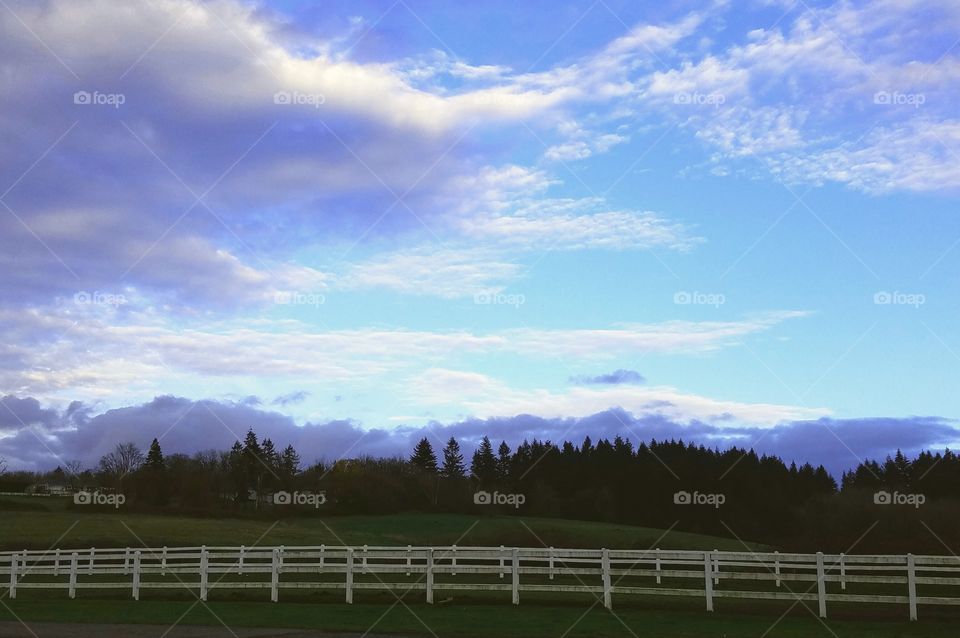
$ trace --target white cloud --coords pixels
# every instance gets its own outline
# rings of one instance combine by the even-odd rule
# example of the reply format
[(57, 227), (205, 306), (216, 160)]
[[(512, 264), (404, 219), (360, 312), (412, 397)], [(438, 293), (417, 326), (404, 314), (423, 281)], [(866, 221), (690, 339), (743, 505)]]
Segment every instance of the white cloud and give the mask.
[[(599, 153), (605, 153), (615, 146), (629, 141), (628, 137), (614, 133), (594, 134), (591, 139), (572, 139), (563, 143), (549, 147), (544, 154), (545, 159), (552, 161), (575, 161), (587, 158)], [(577, 137), (582, 138), (590, 135), (585, 132), (580, 132)]]
[(960, 187), (960, 120), (936, 121), (920, 120), (898, 128), (879, 128), (871, 131), (860, 144), (843, 143), (833, 148), (812, 148), (802, 153), (767, 159), (771, 171), (790, 181), (835, 182), (846, 183), (865, 191), (882, 192), (897, 190), (936, 191)]
[(711, 423), (723, 422), (727, 427), (746, 426), (771, 426), (787, 421), (818, 418), (831, 414), (829, 409), (800, 406), (724, 401), (683, 392), (669, 386), (619, 386), (599, 388), (576, 387), (557, 392), (544, 389), (523, 390), (510, 387), (503, 382), (482, 374), (446, 369), (429, 369), (410, 382), (410, 399), (427, 405), (460, 408), (465, 406), (470, 415), (478, 418), (507, 417), (523, 414), (531, 414), (546, 418), (584, 417), (618, 407), (637, 417), (656, 415), (681, 423), (696, 421)]
[(586, 357), (612, 358), (624, 352), (646, 353), (669, 352), (702, 353), (737, 344), (739, 340), (751, 334), (765, 331), (786, 320), (810, 316), (806, 311), (781, 311), (763, 314), (739, 321), (707, 321), (703, 322), (681, 321), (671, 321), (654, 324), (630, 324), (619, 328), (607, 329), (554, 330), (526, 329), (509, 331), (505, 335), (519, 352), (551, 356), (577, 358)]
[[(776, 27), (748, 32), (747, 42), (650, 76), (646, 96), (665, 99), (672, 94), (696, 92), (723, 96), (723, 103), (697, 108), (673, 106), (687, 128), (720, 152), (714, 158), (719, 164), (750, 156), (779, 179), (819, 183), (832, 180), (870, 193), (895, 190), (932, 191), (960, 188), (954, 153), (955, 108), (960, 84), (960, 60), (948, 49), (960, 19), (950, 2), (887, 2), (881, 3), (843, 2), (786, 16)], [(877, 93), (907, 95), (913, 102), (905, 105), (874, 103)]]
[(175, 322), (162, 318), (159, 311), (77, 306), (68, 302), (56, 312), (0, 310), (0, 328), (8, 341), (3, 358), (18, 364), (0, 369), (0, 385), (16, 392), (38, 396), (67, 392), (87, 396), (116, 396), (136, 390), (164, 392), (163, 383), (195, 379), (207, 386), (232, 379), (284, 378), (299, 383), (303, 378), (363, 382), (385, 375), (396, 376), (469, 356), (495, 353), (506, 356), (525, 357), (559, 356), (569, 360), (601, 360), (623, 355), (653, 353), (697, 354), (732, 346), (744, 338), (769, 330), (787, 319), (804, 316), (801, 312), (780, 312), (731, 322), (670, 322), (584, 330), (517, 329), (486, 332), (361, 328), (350, 330), (319, 330), (316, 326), (293, 320), (264, 319), (240, 323), (194, 320), (186, 326), (183, 317)]
[(596, 199), (543, 199), (535, 202), (518, 203), (516, 208), (507, 212), (476, 215), (461, 221), (461, 230), (467, 237), (501, 246), (531, 250), (555, 249), (560, 250), (598, 248), (624, 250), (659, 247), (677, 250), (687, 250), (701, 240), (691, 236), (684, 225), (668, 221), (654, 212), (603, 210), (604, 201)]
[(519, 276), (521, 268), (518, 264), (507, 261), (492, 251), (474, 248), (453, 249), (444, 247), (437, 249), (423, 249), (391, 253), (354, 264), (336, 282), (338, 287), (348, 289), (384, 288), (406, 294), (436, 296), (449, 299), (472, 296), (481, 291), (501, 290), (505, 282), (512, 280)]

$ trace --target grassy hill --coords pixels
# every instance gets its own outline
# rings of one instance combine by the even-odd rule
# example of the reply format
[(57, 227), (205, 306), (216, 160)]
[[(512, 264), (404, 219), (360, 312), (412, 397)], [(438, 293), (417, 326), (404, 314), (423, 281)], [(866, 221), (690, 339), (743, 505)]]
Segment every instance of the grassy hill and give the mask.
[[(424, 605), (422, 591), (403, 593), (403, 604), (384, 592), (360, 591), (356, 605), (344, 605), (341, 592), (304, 592), (284, 589), (282, 603), (270, 603), (244, 592), (216, 591), (208, 604), (197, 604), (194, 590), (145, 591), (141, 602), (129, 601), (129, 591), (80, 591), (77, 600), (68, 600), (62, 591), (25, 590), (17, 598), (0, 604), (0, 622), (112, 623), (118, 621), (158, 625), (163, 630), (175, 623), (244, 627), (303, 628), (414, 636), (447, 635), (465, 637), (627, 636), (649, 635), (677, 638), (769, 636), (787, 638), (819, 636), (826, 638), (929, 638), (956, 635), (948, 613), (924, 608), (922, 623), (904, 622), (905, 608), (833, 604), (826, 624), (812, 616), (807, 606), (780, 601), (717, 600), (718, 613), (706, 613), (699, 598), (615, 596), (615, 612), (606, 611), (588, 594), (525, 593), (520, 607), (511, 606), (507, 594), (444, 593), (436, 605)], [(276, 521), (246, 518), (195, 518), (114, 512), (91, 512), (67, 508), (65, 499), (0, 498), (0, 546), (4, 549), (199, 545), (254, 544), (275, 545), (358, 544), (383, 545), (515, 545), (528, 546), (691, 549), (744, 549), (740, 542), (701, 535), (616, 524), (538, 518), (414, 513), (388, 516), (303, 516)]]
[[(514, 607), (505, 600), (495, 605), (452, 602), (430, 606), (414, 599), (402, 605), (393, 599), (364, 596), (364, 602), (348, 606), (337, 602), (286, 603), (213, 601), (202, 606), (194, 600), (107, 600), (19, 599), (0, 605), (0, 622), (23, 622), (116, 623), (152, 624), (160, 636), (173, 625), (208, 625), (212, 635), (230, 635), (222, 628), (263, 627), (318, 630), (341, 633), (431, 637), (444, 636), (496, 638), (599, 638), (636, 638), (641, 635), (659, 638), (929, 638), (954, 638), (957, 627), (944, 617), (911, 623), (903, 620), (903, 613), (877, 613), (868, 618), (856, 615), (820, 621), (801, 605), (741, 605), (735, 601), (725, 602), (720, 612), (706, 613), (696, 601), (646, 601), (631, 605), (619, 604), (611, 614), (586, 596), (561, 605), (527, 604)], [(39, 636), (48, 634), (37, 627)]]
[(195, 518), (115, 512), (85, 512), (64, 508), (64, 499), (24, 499), (4, 497), (0, 500), (0, 549), (22, 549), (147, 546), (246, 545), (340, 545), (494, 545), (537, 546), (646, 549), (652, 546), (675, 549), (744, 549), (738, 541), (694, 534), (617, 524), (538, 518), (417, 513), (377, 516), (294, 517), (275, 520), (240, 518)]

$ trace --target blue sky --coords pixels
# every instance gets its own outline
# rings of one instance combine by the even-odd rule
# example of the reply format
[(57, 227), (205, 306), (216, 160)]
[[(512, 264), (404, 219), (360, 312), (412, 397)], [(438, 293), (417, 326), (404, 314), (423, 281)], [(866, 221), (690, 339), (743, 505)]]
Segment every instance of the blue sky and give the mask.
[(70, 458), (93, 459), (121, 436), (146, 444), (156, 435), (189, 450), (222, 444), (248, 425), (283, 423), (287, 437), (313, 436), (317, 456), (402, 449), (423, 432), (455, 431), (468, 440), (495, 426), (507, 438), (561, 438), (616, 431), (637, 440), (667, 433), (713, 444), (770, 445), (770, 451), (841, 468), (886, 448), (955, 445), (960, 334), (957, 329), (960, 177), (960, 14), (954, 2), (899, 0), (865, 2), (488, 2), (456, 7), (444, 2), (270, 2), (159, 0), (125, 3), (11, 2), (0, 13), (3, 147), (0, 151), (0, 363), (0, 455), (15, 465), (43, 467)]

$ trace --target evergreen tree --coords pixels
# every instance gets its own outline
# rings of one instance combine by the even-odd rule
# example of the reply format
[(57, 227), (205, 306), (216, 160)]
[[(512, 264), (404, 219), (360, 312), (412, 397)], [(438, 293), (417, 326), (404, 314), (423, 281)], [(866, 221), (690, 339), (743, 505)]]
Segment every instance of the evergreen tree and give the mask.
[(292, 445), (288, 445), (284, 450), (281, 456), (280, 463), (280, 468), (283, 478), (287, 480), (293, 479), (300, 471), (300, 464), (301, 460), (295, 449)]
[(252, 429), (249, 429), (244, 439), (243, 450), (248, 462), (252, 461), (256, 461), (256, 457), (262, 457), (262, 449), (255, 433)]
[(230, 487), (234, 495), (233, 501), (237, 503), (242, 503), (247, 500), (248, 490), (248, 475), (246, 466), (244, 449), (242, 445), (239, 441), (235, 441), (226, 458), (227, 473)]
[(277, 452), (274, 444), (271, 439), (267, 438), (262, 441), (261, 447), (263, 464), (264, 463), (270, 471), (271, 476), (277, 472), (275, 472), (279, 467), (281, 458), (279, 453)]
[(465, 468), (463, 462), (463, 457), (461, 453), (459, 444), (454, 437), (451, 437), (447, 443), (443, 451), (443, 465), (440, 473), (442, 477), (447, 479), (462, 478), (465, 476)]
[(496, 464), (497, 480), (504, 482), (508, 480), (510, 476), (511, 460), (511, 451), (509, 445), (504, 441), (502, 441), (498, 449), (498, 454)]
[(145, 501), (155, 506), (163, 506), (167, 501), (169, 486), (165, 476), (166, 464), (159, 442), (155, 437), (151, 443), (144, 463), (137, 473), (137, 494)]
[(497, 476), (497, 461), (489, 437), (484, 436), (479, 447), (473, 455), (471, 469), (473, 475), (483, 484), (489, 484), (496, 480)]
[(261, 497), (269, 467), (264, 459), (264, 452), (254, 432), (251, 428), (245, 436), (243, 451), (243, 462), (246, 478), (246, 489), (253, 489), (255, 493), (255, 507), (259, 511)]
[(418, 442), (410, 459), (410, 463), (422, 471), (432, 474), (436, 474), (438, 469), (437, 464), (437, 459), (431, 444), (425, 436)]
[(147, 455), (145, 464), (148, 469), (157, 471), (165, 469), (165, 462), (158, 439), (154, 438), (151, 444)]

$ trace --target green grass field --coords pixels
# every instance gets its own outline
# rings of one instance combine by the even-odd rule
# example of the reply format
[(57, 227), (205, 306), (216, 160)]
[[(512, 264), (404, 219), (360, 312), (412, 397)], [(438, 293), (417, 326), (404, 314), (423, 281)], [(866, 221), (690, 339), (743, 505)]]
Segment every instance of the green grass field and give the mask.
[(756, 638), (762, 636), (773, 638), (944, 638), (956, 636), (956, 625), (932, 620), (910, 623), (903, 620), (904, 614), (889, 614), (869, 620), (854, 618), (829, 619), (823, 624), (800, 606), (783, 618), (784, 605), (767, 608), (729, 604), (710, 614), (692, 603), (653, 601), (630, 606), (618, 605), (611, 614), (585, 597), (577, 597), (563, 606), (547, 603), (512, 606), (505, 599), (502, 604), (463, 604), (458, 601), (428, 607), (420, 602), (394, 605), (396, 600), (366, 596), (354, 606), (331, 602), (322, 604), (299, 602), (261, 603), (213, 601), (204, 606), (193, 601), (147, 600), (138, 602), (115, 600), (28, 600), (4, 601), (0, 608), (0, 620), (15, 620), (13, 614), (26, 622), (141, 623), (168, 627), (173, 624), (221, 626), (221, 622), (230, 627), (321, 628), (325, 631), (433, 636), (560, 637), (627, 637), (648, 636), (660, 638)]
[[(699, 598), (631, 597), (615, 596), (613, 614), (603, 609), (592, 596), (584, 594), (523, 594), (520, 607), (509, 605), (509, 594), (465, 595), (439, 591), (436, 606), (425, 605), (422, 592), (409, 593), (402, 604), (385, 592), (358, 592), (355, 605), (344, 605), (341, 592), (283, 590), (280, 603), (264, 602), (264, 591), (249, 593), (230, 591), (211, 592), (209, 605), (199, 604), (193, 594), (184, 590), (145, 591), (140, 602), (129, 601), (129, 592), (80, 591), (76, 600), (67, 600), (65, 593), (23, 589), (12, 602), (0, 585), (0, 620), (106, 623), (193, 624), (314, 629), (418, 635), (489, 636), (639, 636), (676, 637), (817, 636), (891, 638), (956, 636), (956, 631), (945, 611), (921, 609), (921, 623), (905, 623), (906, 609), (832, 605), (826, 627), (800, 604), (789, 611), (789, 604), (717, 600), (717, 613), (706, 613)], [(194, 518), (123, 513), (86, 512), (67, 508), (63, 499), (0, 498), (0, 549), (25, 549), (202, 545), (342, 545), (499, 545), (581, 547), (741, 550), (739, 541), (623, 525), (551, 519), (490, 516), (411, 514), (383, 516), (299, 517), (279, 520)]]
[(198, 518), (123, 513), (90, 513), (65, 509), (63, 499), (35, 499), (0, 497), (0, 502), (32, 507), (26, 510), (0, 508), (0, 550), (60, 548), (225, 545), (305, 545), (408, 545), (495, 545), (646, 549), (655, 544), (664, 549), (700, 549), (743, 550), (739, 541), (673, 531), (664, 536), (662, 530), (624, 525), (554, 519), (499, 516), (478, 516), (446, 514), (409, 514), (378, 516), (350, 516), (285, 518), (278, 521), (254, 519)]

